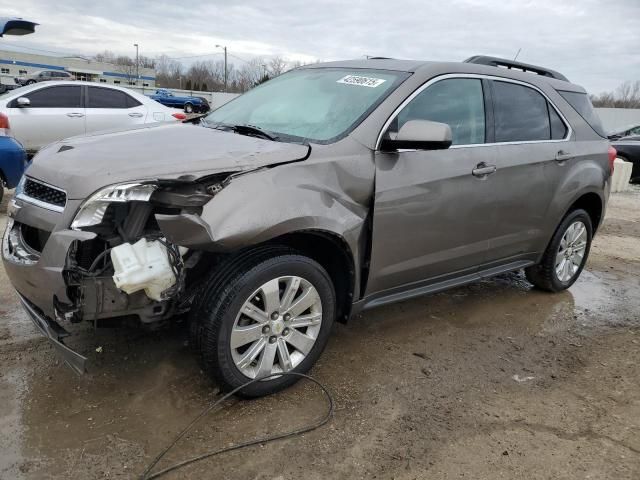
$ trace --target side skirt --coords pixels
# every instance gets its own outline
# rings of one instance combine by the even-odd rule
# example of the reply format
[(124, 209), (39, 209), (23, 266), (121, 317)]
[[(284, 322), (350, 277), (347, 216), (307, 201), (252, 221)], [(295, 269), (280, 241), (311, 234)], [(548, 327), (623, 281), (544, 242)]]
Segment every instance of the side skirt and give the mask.
[(429, 294), (435, 293), (467, 284), (504, 273), (521, 269), (533, 265), (536, 263), (530, 260), (520, 260), (498, 266), (486, 269), (433, 283), (428, 283), (423, 281), (406, 285), (389, 291), (377, 293), (354, 303), (352, 309), (352, 315), (357, 314), (365, 310)]

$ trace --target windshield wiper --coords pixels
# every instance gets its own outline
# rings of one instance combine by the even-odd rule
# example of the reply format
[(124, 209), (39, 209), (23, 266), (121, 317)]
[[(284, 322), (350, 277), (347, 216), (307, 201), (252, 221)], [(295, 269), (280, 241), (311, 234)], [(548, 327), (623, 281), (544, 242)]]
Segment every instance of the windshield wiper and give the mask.
[(236, 133), (246, 135), (255, 135), (273, 141), (277, 141), (278, 137), (273, 135), (262, 129), (258, 127), (252, 125), (242, 124), (229, 126), (229, 128)]

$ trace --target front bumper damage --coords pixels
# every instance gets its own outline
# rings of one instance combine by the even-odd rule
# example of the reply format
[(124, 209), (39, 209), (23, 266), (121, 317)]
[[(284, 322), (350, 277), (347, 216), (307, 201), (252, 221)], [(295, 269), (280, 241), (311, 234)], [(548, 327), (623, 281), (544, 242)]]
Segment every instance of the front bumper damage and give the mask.
[(18, 293), (21, 302), (25, 310), (40, 333), (46, 337), (68, 367), (69, 366), (75, 373), (82, 374), (86, 372), (86, 368), (87, 358), (74, 351), (63, 343), (63, 339), (71, 334), (55, 321), (48, 318), (34, 305), (30, 303), (27, 299)]

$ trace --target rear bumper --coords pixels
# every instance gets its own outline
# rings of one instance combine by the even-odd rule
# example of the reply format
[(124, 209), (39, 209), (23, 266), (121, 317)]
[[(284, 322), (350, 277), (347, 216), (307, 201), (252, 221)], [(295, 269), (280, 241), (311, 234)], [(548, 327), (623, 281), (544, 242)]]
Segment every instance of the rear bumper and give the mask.
[(74, 351), (63, 343), (63, 338), (70, 335), (65, 329), (56, 322), (45, 316), (36, 306), (32, 304), (24, 297), (18, 293), (21, 303), (39, 332), (47, 338), (61, 358), (72, 370), (78, 374), (85, 374), (87, 358)]

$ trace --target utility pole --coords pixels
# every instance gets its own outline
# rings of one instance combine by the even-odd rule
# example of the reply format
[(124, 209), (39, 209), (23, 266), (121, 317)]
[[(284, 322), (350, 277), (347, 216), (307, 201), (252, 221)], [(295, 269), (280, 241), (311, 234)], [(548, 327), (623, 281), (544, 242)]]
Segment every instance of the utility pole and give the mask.
[(136, 42), (134, 45), (136, 49), (136, 82), (135, 80), (136, 86), (137, 86), (139, 78), (139, 46)]
[(216, 48), (222, 48), (224, 51), (224, 88), (225, 94), (227, 91), (228, 72), (227, 65), (227, 47), (225, 46), (220, 45), (216, 45)]

